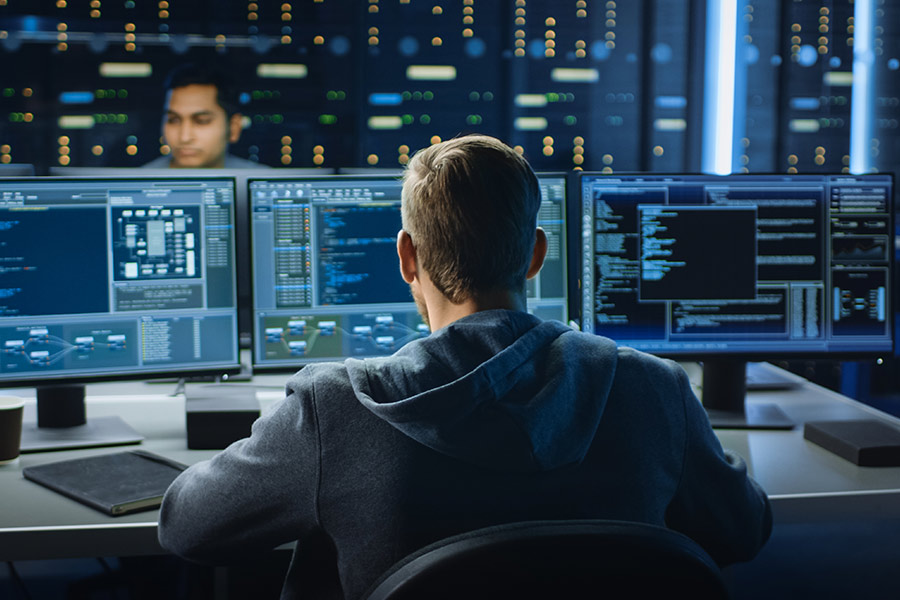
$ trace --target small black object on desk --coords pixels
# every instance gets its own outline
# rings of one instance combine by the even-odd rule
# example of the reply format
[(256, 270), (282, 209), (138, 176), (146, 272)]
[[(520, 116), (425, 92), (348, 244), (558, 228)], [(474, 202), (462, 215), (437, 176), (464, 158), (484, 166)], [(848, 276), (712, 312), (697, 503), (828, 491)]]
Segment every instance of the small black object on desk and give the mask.
[(256, 388), (252, 386), (231, 384), (220, 384), (195, 387), (188, 386), (185, 390), (186, 423), (188, 448), (193, 450), (210, 449), (223, 449), (235, 441), (249, 436), (253, 422), (260, 416), (260, 406), (256, 396)]
[(900, 466), (900, 430), (880, 420), (866, 419), (864, 420), (848, 420), (807, 422), (804, 427), (804, 438), (860, 466)]

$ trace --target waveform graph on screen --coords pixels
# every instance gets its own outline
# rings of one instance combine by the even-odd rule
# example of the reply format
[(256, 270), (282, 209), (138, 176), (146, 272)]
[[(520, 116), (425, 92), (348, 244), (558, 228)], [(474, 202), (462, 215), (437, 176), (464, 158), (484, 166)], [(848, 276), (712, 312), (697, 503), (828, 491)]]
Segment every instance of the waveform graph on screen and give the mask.
[(360, 67), (365, 76), (362, 93), (359, 131), (360, 139), (355, 164), (376, 167), (402, 167), (416, 150), (465, 133), (481, 133), (503, 137), (506, 129), (503, 117), (505, 113), (501, 53), (503, 3), (455, 0), (442, 2), (371, 2), (364, 17), (364, 27), (358, 42), (365, 46)]

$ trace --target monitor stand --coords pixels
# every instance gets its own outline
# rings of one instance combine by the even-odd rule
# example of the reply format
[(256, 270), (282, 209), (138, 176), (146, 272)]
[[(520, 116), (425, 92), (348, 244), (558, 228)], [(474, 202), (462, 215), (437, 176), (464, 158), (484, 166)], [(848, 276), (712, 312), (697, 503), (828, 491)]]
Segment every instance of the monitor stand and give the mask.
[(793, 428), (795, 424), (776, 404), (746, 403), (746, 361), (729, 359), (717, 359), (703, 361), (702, 403), (706, 410), (713, 428), (787, 430)]
[(86, 418), (84, 397), (85, 389), (84, 385), (54, 385), (37, 388), (37, 421), (27, 421), (23, 422), (20, 452), (25, 453), (58, 450), (65, 450), (134, 444), (140, 443), (144, 438), (120, 418), (115, 416)]

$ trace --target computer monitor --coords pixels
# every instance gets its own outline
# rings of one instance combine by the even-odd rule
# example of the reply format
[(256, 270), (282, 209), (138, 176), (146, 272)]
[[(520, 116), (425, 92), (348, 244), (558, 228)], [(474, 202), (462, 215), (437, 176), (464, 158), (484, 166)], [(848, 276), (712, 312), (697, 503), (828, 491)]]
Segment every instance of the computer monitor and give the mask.
[(25, 423), (21, 451), (131, 443), (141, 438), (118, 419), (92, 419), (85, 422), (84, 383), (104, 380), (183, 376), (202, 373), (231, 374), (239, 371), (234, 223), (234, 179), (225, 177), (168, 178), (40, 178), (0, 180), (0, 372), (0, 387), (37, 387), (38, 423)]
[(192, 169), (146, 168), (86, 167), (49, 167), (50, 175), (67, 176), (193, 177), (224, 176), (235, 178), (236, 187), (236, 219), (235, 223), (236, 231), (238, 294), (238, 323), (242, 348), (250, 348), (252, 334), (250, 277), (251, 279), (249, 228), (249, 204), (247, 198), (247, 183), (249, 178), (270, 176), (291, 177), (329, 175), (334, 173), (334, 169), (324, 168), (269, 168), (261, 164), (258, 169)]
[(580, 238), (580, 256), (575, 267), (583, 289), (579, 299), (582, 329), (609, 337), (621, 344), (669, 357), (704, 361), (703, 402), (715, 427), (791, 427), (790, 421), (771, 406), (745, 405), (744, 370), (747, 359), (829, 357), (845, 359), (892, 354), (892, 224), (893, 184), (891, 175), (610, 175), (586, 173), (580, 177), (580, 201), (571, 222)]
[[(401, 228), (400, 204), (401, 182), (396, 176), (335, 176), (329, 177), (251, 179), (249, 183), (252, 217), (254, 370), (295, 370), (306, 363), (390, 355), (408, 342), (430, 334), (419, 315), (407, 285), (400, 276), (396, 251), (396, 234)], [(541, 188), (545, 195), (538, 221), (548, 232), (549, 248), (544, 270), (529, 286), (528, 309), (540, 316), (565, 320), (567, 316), (564, 214), (566, 181), (563, 175), (540, 176)]]

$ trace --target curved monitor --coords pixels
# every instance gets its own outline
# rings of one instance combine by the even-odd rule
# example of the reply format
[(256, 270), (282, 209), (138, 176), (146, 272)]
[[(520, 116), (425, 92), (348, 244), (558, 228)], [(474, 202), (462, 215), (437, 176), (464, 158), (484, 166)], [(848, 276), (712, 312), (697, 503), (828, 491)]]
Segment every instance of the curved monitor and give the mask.
[[(225, 177), (161, 178), (57, 178), (0, 180), (0, 245), (3, 249), (0, 265), (0, 387), (38, 386), (38, 429), (26, 427), (22, 451), (45, 448), (30, 446), (60, 438), (78, 438), (82, 434), (64, 433), (60, 426), (84, 424), (83, 386), (75, 384), (102, 380), (235, 372), (239, 371), (234, 227), (235, 205), (234, 179)], [(106, 445), (97, 440), (83, 440), (85, 445)]]
[[(253, 274), (253, 369), (294, 370), (310, 362), (342, 360), (346, 357), (388, 356), (405, 344), (429, 333), (399, 272), (396, 250), (396, 234), (401, 228), (400, 204), (401, 182), (397, 177), (372, 175), (305, 178), (262, 178), (250, 180)], [(528, 286), (528, 310), (544, 318), (567, 319), (565, 214), (566, 182), (564, 174), (539, 175), (543, 198), (538, 224), (548, 232), (549, 247), (544, 269)]]
[(743, 363), (736, 360), (826, 356), (841, 358), (884, 355), (892, 353), (892, 222), (893, 184), (891, 175), (609, 175), (584, 173), (580, 180), (581, 202), (576, 216), (582, 242), (579, 269), (582, 286), (579, 310), (584, 330), (611, 337), (621, 344), (660, 355), (703, 360), (705, 365), (733, 366), (734, 375), (706, 378), (704, 405), (715, 405), (713, 386), (734, 386), (742, 404)]

